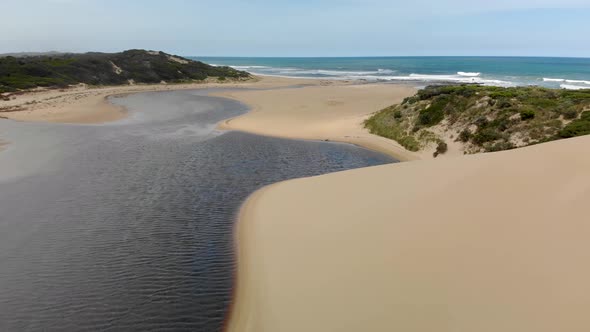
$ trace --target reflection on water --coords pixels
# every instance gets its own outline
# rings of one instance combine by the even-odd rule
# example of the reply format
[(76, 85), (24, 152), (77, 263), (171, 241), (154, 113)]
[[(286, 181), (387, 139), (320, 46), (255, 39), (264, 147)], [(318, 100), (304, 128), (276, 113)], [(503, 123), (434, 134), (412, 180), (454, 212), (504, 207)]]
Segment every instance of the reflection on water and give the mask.
[(117, 123), (104, 125), (64, 125), (0, 122), (0, 135), (13, 142), (7, 151), (0, 153), (0, 330), (111, 330), (130, 331), (163, 330), (220, 331), (230, 300), (234, 265), (232, 229), (237, 210), (248, 195), (262, 186), (282, 180), (392, 162), (388, 157), (350, 145), (277, 139), (235, 132), (222, 134), (214, 129), (217, 121), (244, 113), (245, 107), (237, 102), (206, 96), (204, 92), (184, 91), (139, 94), (113, 99), (115, 103), (127, 106), (132, 112), (130, 117)]

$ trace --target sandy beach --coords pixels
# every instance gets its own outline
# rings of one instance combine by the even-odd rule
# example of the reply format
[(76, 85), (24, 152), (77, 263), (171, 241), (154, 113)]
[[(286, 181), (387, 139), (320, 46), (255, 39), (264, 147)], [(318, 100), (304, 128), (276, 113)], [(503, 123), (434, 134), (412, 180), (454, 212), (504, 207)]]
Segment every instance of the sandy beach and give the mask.
[(363, 127), (363, 121), (376, 111), (400, 102), (405, 98), (414, 94), (416, 89), (408, 85), (380, 84), (368, 84), (352, 85), (335, 81), (333, 86), (310, 86), (294, 89), (221, 92), (219, 96), (236, 99), (249, 105), (253, 110), (242, 116), (226, 121), (219, 125), (223, 129), (238, 130), (257, 134), (297, 139), (327, 140), (352, 143), (390, 155), (400, 160), (406, 161), (433, 157), (427, 153), (413, 153), (406, 150), (394, 141), (371, 134)]
[(239, 246), (239, 275), (237, 296), (228, 331), (455, 331), (587, 331), (590, 327), (587, 309), (590, 302), (590, 269), (588, 262), (590, 228), (587, 222), (585, 205), (590, 198), (590, 158), (582, 153), (590, 144), (590, 137), (582, 137), (505, 152), (389, 165), (285, 182), (266, 188), (252, 196), (243, 209), (237, 233)]
[(267, 88), (276, 88), (293, 85), (313, 85), (330, 84), (320, 80), (288, 79), (269, 77), (257, 77), (243, 82), (233, 82), (221, 83), (213, 81), (203, 83), (183, 84), (128, 85), (124, 86), (101, 87), (91, 88), (84, 86), (80, 86), (62, 90), (50, 89), (40, 89), (20, 94), (12, 94), (8, 100), (0, 101), (0, 117), (20, 121), (26, 121), (70, 123), (100, 123), (118, 120), (125, 117), (125, 111), (105, 101), (108, 96), (149, 91), (164, 91), (197, 89), (221, 87), (228, 88), (234, 87)]
[(415, 88), (404, 85), (382, 84), (365, 84), (361, 82), (308, 79), (299, 79), (262, 76), (249, 81), (241, 82), (161, 85), (143, 85), (94, 88), (78, 87), (65, 90), (43, 90), (13, 96), (11, 100), (0, 102), (0, 116), (17, 121), (34, 121), (68, 123), (101, 123), (118, 120), (126, 116), (126, 111), (106, 101), (108, 96), (140, 92), (197, 89), (222, 87), (227, 88), (250, 88), (255, 90), (222, 91), (213, 95), (234, 99), (249, 105), (253, 110), (243, 116), (222, 122), (218, 127), (228, 130), (238, 130), (262, 135), (298, 139), (326, 140), (350, 143), (391, 155), (400, 160), (413, 160), (432, 157), (427, 153), (413, 153), (406, 150), (394, 141), (368, 133), (362, 124), (369, 115), (393, 104), (401, 102), (405, 97), (415, 94)]

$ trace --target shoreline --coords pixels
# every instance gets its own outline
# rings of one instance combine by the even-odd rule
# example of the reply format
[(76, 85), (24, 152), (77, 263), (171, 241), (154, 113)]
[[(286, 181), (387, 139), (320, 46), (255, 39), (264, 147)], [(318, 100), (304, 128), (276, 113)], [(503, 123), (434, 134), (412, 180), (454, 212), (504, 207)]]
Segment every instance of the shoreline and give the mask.
[(0, 116), (5, 119), (20, 121), (89, 124), (97, 124), (119, 120), (125, 117), (124, 111), (106, 100), (109, 97), (123, 94), (147, 92), (219, 88), (229, 88), (252, 87), (270, 88), (301, 84), (320, 84), (322, 83), (305, 80), (290, 80), (258, 77), (254, 77), (249, 80), (239, 81), (191, 83), (185, 84), (153, 84), (95, 87), (77, 86), (66, 89), (41, 89), (28, 91), (21, 93), (9, 95), (8, 100), (0, 101)]
[(248, 247), (243, 245), (243, 240), (249, 237), (247, 233), (254, 231), (252, 225), (254, 222), (252, 215), (254, 213), (257, 200), (272, 187), (287, 181), (283, 181), (266, 186), (252, 193), (248, 197), (242, 204), (238, 211), (233, 228), (233, 235), (234, 251), (236, 266), (233, 277), (233, 284), (232, 297), (224, 321), (223, 332), (242, 331), (256, 330), (248, 325), (252, 320), (254, 306), (252, 301), (255, 296), (252, 288), (250, 287), (251, 281), (244, 277), (248, 274), (249, 267), (243, 263), (249, 260)]
[(414, 87), (407, 85), (375, 84), (345, 84), (326, 86), (309, 86), (293, 89), (246, 91), (225, 91), (212, 94), (217, 96), (237, 100), (249, 106), (251, 110), (245, 114), (222, 121), (217, 128), (224, 130), (236, 130), (266, 136), (293, 139), (302, 139), (322, 141), (333, 141), (352, 144), (388, 155), (400, 161), (409, 161), (432, 158), (431, 153), (423, 151), (418, 153), (408, 151), (395, 141), (369, 133), (363, 126), (363, 121), (376, 112), (384, 108), (400, 102), (406, 97), (413, 95), (417, 91)]
[[(370, 133), (362, 127), (362, 122), (373, 113), (393, 104), (400, 102), (403, 98), (415, 93), (416, 89), (408, 85), (396, 84), (380, 84), (341, 80), (299, 79), (268, 76), (256, 76), (251, 80), (241, 82), (178, 84), (167, 85), (161, 84), (88, 88), (80, 86), (64, 90), (40, 90), (19, 94), (7, 101), (0, 102), (0, 108), (9, 109), (19, 109), (15, 111), (5, 111), (0, 113), (6, 119), (20, 121), (84, 124), (98, 124), (121, 120), (127, 116), (126, 110), (108, 101), (109, 97), (133, 93), (216, 88), (252, 88), (258, 90), (244, 90), (215, 92), (210, 95), (236, 100), (250, 106), (250, 111), (243, 115), (222, 121), (217, 127), (222, 130), (236, 130), (271, 137), (324, 141), (334, 141), (352, 144), (374, 151), (386, 154), (401, 161), (409, 161), (430, 157), (424, 153), (422, 155), (408, 151), (396, 142)], [(297, 113), (297, 109), (307, 108), (301, 105), (286, 110), (292, 118), (270, 112), (266, 112), (277, 100), (272, 97), (278, 93), (289, 93), (297, 100), (307, 100), (311, 95), (314, 99), (310, 105), (320, 117), (323, 123), (317, 123), (318, 118), (306, 116), (309, 112)], [(273, 121), (288, 123), (300, 115), (305, 126), (314, 126), (313, 133), (305, 129), (298, 131), (284, 132), (273, 130)], [(251, 124), (241, 125), (242, 121), (254, 116), (258, 122), (261, 114), (268, 117), (267, 128)], [(374, 102), (358, 103), (349, 107), (348, 105), (356, 102), (355, 98)], [(342, 122), (335, 127), (330, 127), (332, 123)], [(346, 95), (352, 91), (355, 99)], [(342, 110), (347, 114), (339, 114), (337, 110)]]

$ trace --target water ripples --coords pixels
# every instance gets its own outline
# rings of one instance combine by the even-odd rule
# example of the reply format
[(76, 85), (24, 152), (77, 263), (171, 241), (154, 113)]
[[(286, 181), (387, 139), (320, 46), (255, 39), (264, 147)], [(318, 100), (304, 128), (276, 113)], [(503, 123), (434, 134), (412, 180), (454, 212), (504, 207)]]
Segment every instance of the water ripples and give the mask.
[[(288, 179), (392, 162), (388, 157), (350, 145), (276, 139), (235, 132), (220, 134), (214, 131), (212, 125), (221, 120), (245, 112), (244, 106), (235, 102), (204, 96), (202, 92), (185, 91), (131, 95), (114, 101), (136, 111), (129, 119), (112, 125), (84, 126), (2, 123), (0, 127), (16, 143), (20, 137), (37, 135), (64, 150), (34, 172), (0, 182), (0, 331), (62, 331), (66, 330), (141, 331), (219, 331), (231, 300), (234, 266), (232, 229), (239, 206), (249, 194), (265, 185)], [(0, 155), (0, 170), (18, 162), (35, 162), (34, 155), (29, 161), (15, 160), (9, 150)], [(24, 150), (28, 146), (14, 146)]]

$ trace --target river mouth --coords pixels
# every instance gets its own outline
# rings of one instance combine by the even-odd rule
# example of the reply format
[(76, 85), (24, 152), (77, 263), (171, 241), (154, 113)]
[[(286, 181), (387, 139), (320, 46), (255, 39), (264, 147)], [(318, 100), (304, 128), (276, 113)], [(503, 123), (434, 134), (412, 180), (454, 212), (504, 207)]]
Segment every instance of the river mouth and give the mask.
[(285, 180), (395, 162), (390, 157), (348, 144), (291, 140), (265, 137), (238, 132), (222, 132), (215, 129), (217, 122), (248, 112), (245, 105), (231, 100), (208, 96), (206, 90), (143, 93), (111, 98), (112, 102), (126, 107), (131, 114), (128, 118), (114, 123), (99, 125), (77, 125), (0, 122), (0, 134), (12, 143), (0, 156), (0, 330), (113, 330), (136, 331), (157, 330), (220, 331), (231, 301), (235, 262), (232, 230), (239, 207), (251, 193), (264, 186)]

